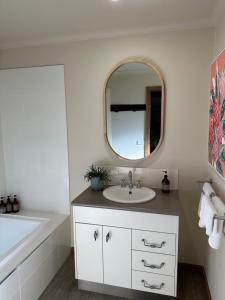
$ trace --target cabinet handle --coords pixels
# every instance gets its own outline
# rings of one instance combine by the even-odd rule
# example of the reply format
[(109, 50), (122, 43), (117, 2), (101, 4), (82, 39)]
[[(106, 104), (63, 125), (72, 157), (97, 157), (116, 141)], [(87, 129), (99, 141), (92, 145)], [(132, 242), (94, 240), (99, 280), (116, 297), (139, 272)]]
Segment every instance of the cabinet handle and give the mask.
[(95, 230), (94, 233), (94, 240), (96, 241), (98, 237), (98, 230)]
[(106, 242), (108, 242), (110, 238), (110, 232), (108, 232), (106, 236)]
[(145, 280), (140, 281), (142, 282), (145, 288), (154, 289), (161, 290), (165, 285), (166, 284), (162, 282), (160, 285), (150, 284)]
[(160, 244), (154, 243), (149, 243), (146, 239), (142, 239), (142, 242), (144, 242), (144, 246), (154, 248), (162, 248), (164, 245), (165, 247), (166, 241), (164, 241)]
[(142, 260), (143, 265), (144, 263), (144, 267), (145, 267), (153, 269), (160, 269), (164, 267), (165, 266), (165, 262), (163, 262), (159, 265), (149, 264), (143, 259)]

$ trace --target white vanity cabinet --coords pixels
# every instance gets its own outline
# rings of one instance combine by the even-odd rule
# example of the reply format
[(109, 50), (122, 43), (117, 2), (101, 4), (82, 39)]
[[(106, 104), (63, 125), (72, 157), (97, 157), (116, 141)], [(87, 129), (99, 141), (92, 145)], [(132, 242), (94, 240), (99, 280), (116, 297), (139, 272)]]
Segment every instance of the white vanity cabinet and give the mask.
[(85, 281), (109, 286), (126, 288), (131, 290), (149, 292), (176, 297), (177, 289), (178, 237), (179, 217), (175, 215), (171, 215), (132, 211), (118, 209), (112, 209), (74, 205), (73, 207), (76, 275), (77, 279), (83, 282)]

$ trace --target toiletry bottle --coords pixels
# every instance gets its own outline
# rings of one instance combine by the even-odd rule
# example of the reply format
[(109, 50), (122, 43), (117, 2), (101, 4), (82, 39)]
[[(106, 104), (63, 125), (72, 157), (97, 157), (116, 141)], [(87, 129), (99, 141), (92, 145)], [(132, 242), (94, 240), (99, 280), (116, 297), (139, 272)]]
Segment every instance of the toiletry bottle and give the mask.
[(7, 197), (6, 208), (6, 213), (11, 213), (12, 211), (12, 205), (11, 201), (10, 196)]
[(163, 171), (164, 175), (165, 174), (163, 179), (162, 182), (162, 192), (165, 193), (169, 193), (170, 191), (170, 182), (168, 178), (167, 171)]
[(6, 200), (5, 202), (6, 198), (4, 196), (3, 199), (4, 213), (6, 213), (7, 212), (6, 207)]
[(19, 212), (20, 208), (20, 205), (18, 199), (17, 201), (17, 197), (18, 196), (14, 195), (14, 200), (12, 204), (12, 209), (13, 213), (15, 213)]
[(4, 201), (5, 197), (1, 197), (0, 202), (0, 213), (5, 214), (6, 212), (6, 205)]
[(3, 201), (0, 201), (0, 214), (4, 213), (3, 212)]

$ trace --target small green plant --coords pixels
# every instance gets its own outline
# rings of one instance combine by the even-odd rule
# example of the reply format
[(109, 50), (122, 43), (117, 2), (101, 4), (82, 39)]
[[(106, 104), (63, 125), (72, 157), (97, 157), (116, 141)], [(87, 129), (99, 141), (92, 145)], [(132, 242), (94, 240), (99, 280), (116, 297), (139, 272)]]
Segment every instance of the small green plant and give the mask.
[(84, 176), (85, 180), (87, 181), (91, 181), (92, 178), (96, 178), (96, 177), (100, 179), (104, 184), (108, 184), (109, 180), (110, 182), (110, 177), (109, 172), (105, 169), (101, 167), (98, 167), (93, 164), (92, 164), (86, 172)]

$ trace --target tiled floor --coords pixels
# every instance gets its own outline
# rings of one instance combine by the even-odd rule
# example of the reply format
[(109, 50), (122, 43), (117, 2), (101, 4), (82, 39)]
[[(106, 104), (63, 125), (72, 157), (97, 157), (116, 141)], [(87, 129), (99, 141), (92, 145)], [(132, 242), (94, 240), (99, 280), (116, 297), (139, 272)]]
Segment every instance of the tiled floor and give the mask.
[[(74, 275), (74, 263), (72, 255), (65, 263), (48, 287), (44, 293), (39, 300), (104, 300), (119, 300), (123, 298), (121, 298), (87, 292), (78, 290), (75, 282)], [(181, 267), (179, 271), (178, 288), (178, 300), (208, 300), (206, 285), (201, 270), (196, 269), (195, 271), (189, 268), (185, 267)], [(148, 298), (151, 299), (151, 297)]]

